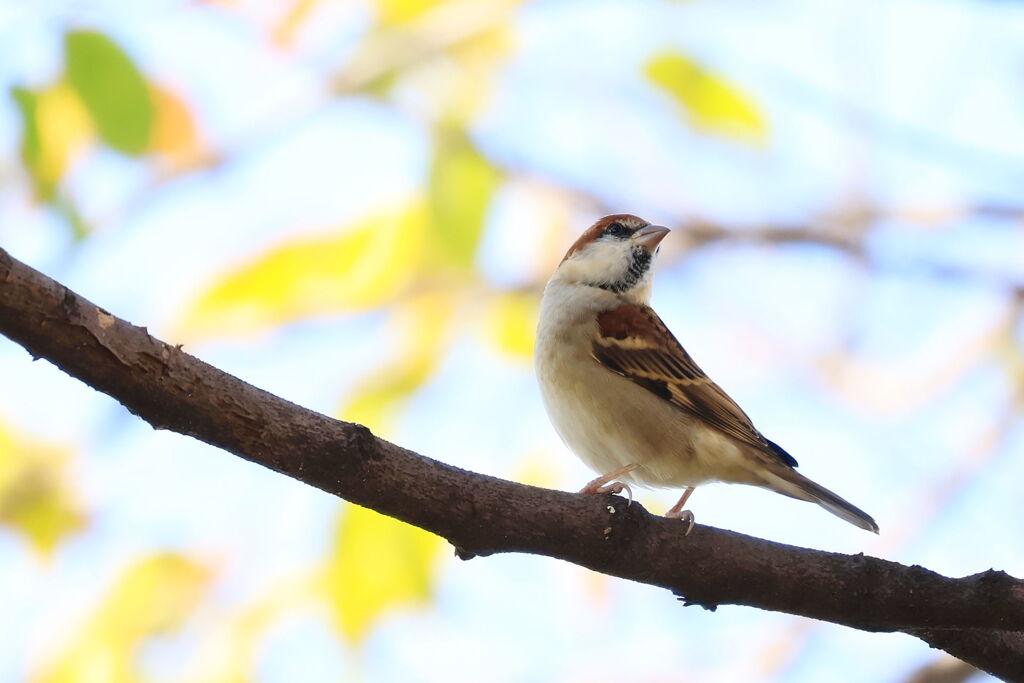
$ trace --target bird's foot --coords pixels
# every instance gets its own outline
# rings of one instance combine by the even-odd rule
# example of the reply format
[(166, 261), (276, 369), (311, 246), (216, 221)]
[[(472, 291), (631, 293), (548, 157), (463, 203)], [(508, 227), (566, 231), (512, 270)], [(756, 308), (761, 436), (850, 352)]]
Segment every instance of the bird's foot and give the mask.
[(592, 482), (579, 491), (579, 493), (588, 494), (604, 494), (606, 493), (619, 494), (625, 491), (627, 499), (627, 505), (631, 504), (633, 500), (633, 495), (629, 485), (622, 482), (613, 482), (594, 486)]
[(673, 509), (668, 511), (665, 515), (666, 518), (682, 520), (687, 526), (684, 536), (688, 536), (692, 530), (695, 524), (695, 515), (689, 510), (675, 510)]
[(628, 504), (632, 504), (633, 498), (632, 491), (628, 484), (621, 482), (614, 481), (615, 478), (632, 471), (639, 466), (635, 464), (631, 464), (596, 478), (583, 487), (579, 492), (585, 494), (600, 494), (609, 493), (618, 494), (624, 491), (627, 492)]
[(695, 489), (691, 486), (686, 488), (677, 503), (665, 513), (665, 517), (672, 519), (679, 519), (688, 524), (684, 536), (689, 535), (695, 523), (695, 516), (691, 511), (682, 509)]

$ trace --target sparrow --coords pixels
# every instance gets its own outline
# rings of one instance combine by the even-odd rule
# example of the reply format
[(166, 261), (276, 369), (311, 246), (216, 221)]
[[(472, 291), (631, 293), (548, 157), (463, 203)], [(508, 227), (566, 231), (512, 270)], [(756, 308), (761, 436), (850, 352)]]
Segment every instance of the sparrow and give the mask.
[(694, 515), (683, 507), (697, 486), (714, 481), (754, 485), (818, 505), (859, 528), (878, 533), (878, 526), (870, 515), (796, 471), (797, 461), (779, 445), (764, 437), (737, 403), (702, 371), (648, 303), (651, 295), (653, 261), (669, 230), (627, 213), (600, 218), (571, 246), (545, 287), (540, 311), (535, 351), (535, 369), (547, 414), (562, 440), (587, 466), (599, 474), (580, 493), (632, 493), (628, 484), (685, 490), (666, 516), (687, 521), (686, 535), (693, 529)]

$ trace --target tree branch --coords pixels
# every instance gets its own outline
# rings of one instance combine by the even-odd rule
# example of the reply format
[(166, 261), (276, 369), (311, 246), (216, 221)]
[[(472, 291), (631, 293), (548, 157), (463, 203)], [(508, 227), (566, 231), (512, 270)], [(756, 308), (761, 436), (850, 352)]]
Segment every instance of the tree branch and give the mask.
[(36, 358), (46, 358), (71, 375), (109, 395), (152, 426), (186, 434), (338, 496), (446, 537), (463, 559), (500, 552), (526, 552), (558, 558), (606, 574), (667, 588), (685, 603), (712, 609), (722, 604), (746, 605), (819, 619), (871, 631), (904, 631), (996, 675), (1014, 678), (1024, 669), (1024, 582), (996, 570), (958, 579), (860, 554), (851, 556), (799, 548), (700, 525), (684, 537), (677, 521), (651, 515), (638, 504), (627, 505), (621, 497), (572, 494), (523, 485), (452, 467), (374, 437), (365, 427), (331, 419), (260, 390), (150, 336), (145, 329), (122, 321), (0, 250), (0, 332), (25, 347)]

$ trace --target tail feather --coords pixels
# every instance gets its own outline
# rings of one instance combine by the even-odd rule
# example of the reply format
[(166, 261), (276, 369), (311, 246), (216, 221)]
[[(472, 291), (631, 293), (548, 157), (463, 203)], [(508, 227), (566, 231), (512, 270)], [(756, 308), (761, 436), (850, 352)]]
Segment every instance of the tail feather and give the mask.
[(834, 493), (791, 469), (770, 472), (765, 477), (767, 486), (775, 491), (798, 499), (816, 503), (838, 517), (858, 527), (879, 534), (879, 527), (871, 516)]

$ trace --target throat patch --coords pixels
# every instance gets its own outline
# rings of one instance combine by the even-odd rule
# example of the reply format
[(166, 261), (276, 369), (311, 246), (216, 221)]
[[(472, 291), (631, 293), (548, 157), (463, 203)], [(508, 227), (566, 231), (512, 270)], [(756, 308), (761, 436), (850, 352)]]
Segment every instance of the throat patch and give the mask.
[(634, 287), (646, 273), (650, 267), (652, 259), (651, 253), (644, 247), (637, 246), (632, 249), (631, 255), (632, 257), (629, 268), (623, 278), (615, 282), (601, 283), (594, 285), (600, 288), (615, 293), (622, 293)]

